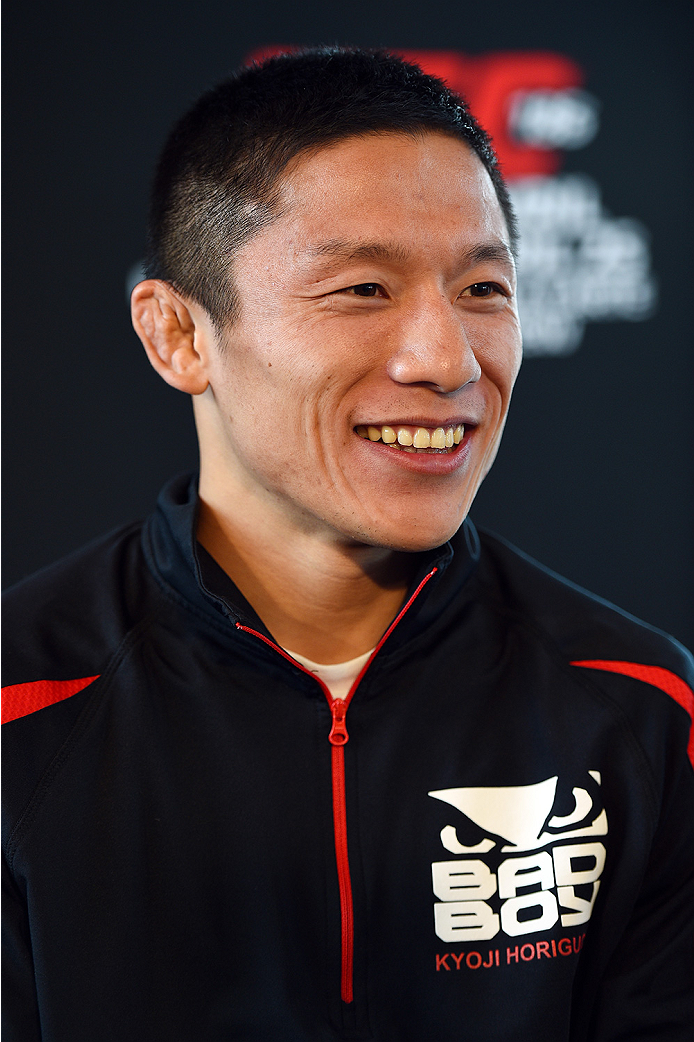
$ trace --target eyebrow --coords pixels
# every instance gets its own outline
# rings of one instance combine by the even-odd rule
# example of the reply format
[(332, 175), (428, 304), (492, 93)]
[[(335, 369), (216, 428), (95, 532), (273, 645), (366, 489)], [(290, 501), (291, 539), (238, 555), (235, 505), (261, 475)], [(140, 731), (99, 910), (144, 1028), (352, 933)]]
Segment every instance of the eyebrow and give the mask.
[(407, 260), (410, 252), (405, 248), (393, 243), (374, 241), (370, 242), (333, 239), (309, 246), (308, 251), (309, 255), (317, 257), (327, 256), (342, 260), (358, 260), (369, 259), (393, 262), (403, 262)]
[[(307, 252), (310, 257), (330, 257), (343, 261), (366, 260), (376, 260), (393, 263), (404, 263), (410, 258), (410, 251), (399, 244), (379, 241), (372, 242), (333, 239), (309, 245)], [(510, 247), (502, 240), (498, 239), (476, 244), (463, 251), (458, 258), (461, 266), (466, 267), (486, 261), (496, 261), (514, 267), (514, 260)]]

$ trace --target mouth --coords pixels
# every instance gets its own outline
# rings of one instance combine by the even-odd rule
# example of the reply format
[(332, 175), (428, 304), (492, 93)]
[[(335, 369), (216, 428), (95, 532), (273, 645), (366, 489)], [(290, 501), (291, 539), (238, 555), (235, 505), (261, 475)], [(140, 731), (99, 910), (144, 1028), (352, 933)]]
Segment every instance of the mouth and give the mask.
[(381, 442), (395, 449), (412, 454), (452, 454), (465, 438), (465, 426), (460, 424), (443, 427), (431, 427), (394, 424), (377, 426), (373, 425), (360, 425), (355, 428), (355, 433), (361, 438), (374, 442)]

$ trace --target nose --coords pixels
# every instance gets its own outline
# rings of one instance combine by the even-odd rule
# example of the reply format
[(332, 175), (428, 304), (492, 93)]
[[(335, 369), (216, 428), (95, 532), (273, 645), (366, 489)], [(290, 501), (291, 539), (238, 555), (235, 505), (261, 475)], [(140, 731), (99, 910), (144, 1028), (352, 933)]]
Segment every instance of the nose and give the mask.
[(481, 368), (469, 341), (461, 314), (446, 296), (438, 293), (435, 298), (420, 302), (411, 308), (399, 324), (397, 348), (388, 361), (387, 370), (391, 380), (401, 384), (423, 384), (440, 393), (452, 393), (471, 383), (477, 382), (481, 376)]

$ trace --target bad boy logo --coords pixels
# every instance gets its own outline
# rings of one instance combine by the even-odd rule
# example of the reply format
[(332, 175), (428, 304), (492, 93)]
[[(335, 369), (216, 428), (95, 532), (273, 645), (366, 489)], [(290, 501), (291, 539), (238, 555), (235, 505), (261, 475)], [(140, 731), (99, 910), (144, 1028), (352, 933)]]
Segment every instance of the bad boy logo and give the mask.
[(606, 854), (605, 844), (597, 838), (608, 834), (607, 817), (599, 798), (600, 773), (589, 771), (590, 781), (571, 790), (573, 805), (565, 814), (552, 813), (558, 798), (558, 776), (553, 776), (533, 785), (497, 787), (465, 787), (430, 791), (427, 795), (450, 805), (465, 817), (441, 829), (441, 843), (447, 852), (460, 856), (455, 860), (436, 861), (432, 865), (436, 935), (448, 943), (487, 941), (501, 931), (513, 937), (551, 929), (559, 920), (563, 927), (577, 926), (589, 921), (598, 891)]

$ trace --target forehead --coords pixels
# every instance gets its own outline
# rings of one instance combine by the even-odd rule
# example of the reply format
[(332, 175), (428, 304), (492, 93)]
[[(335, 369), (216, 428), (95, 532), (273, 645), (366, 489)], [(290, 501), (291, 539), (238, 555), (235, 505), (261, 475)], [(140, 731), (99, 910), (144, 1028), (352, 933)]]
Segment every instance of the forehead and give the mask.
[(460, 245), (471, 246), (477, 241), (509, 240), (503, 214), (492, 182), (480, 159), (463, 141), (440, 133), (428, 132), (416, 136), (398, 133), (378, 133), (345, 139), (293, 160), (280, 180), (280, 216), (273, 227), (298, 251), (307, 243), (307, 234), (318, 241), (362, 237), (402, 242), (405, 249), (432, 236), (460, 240)]

